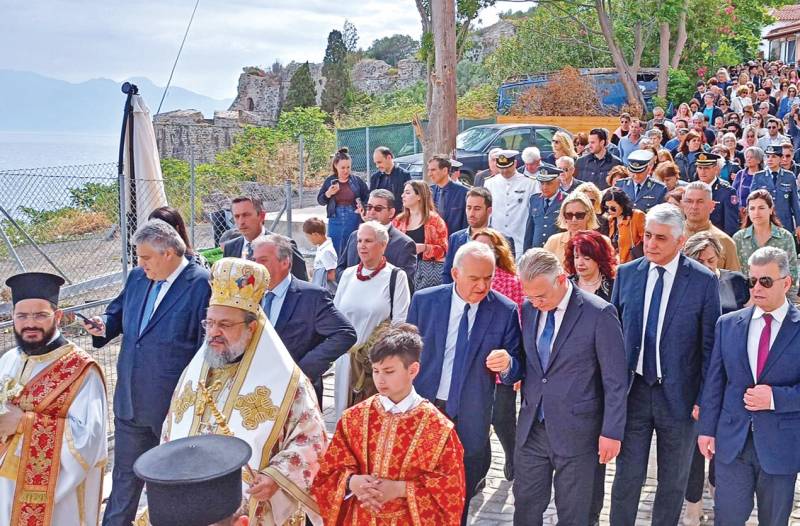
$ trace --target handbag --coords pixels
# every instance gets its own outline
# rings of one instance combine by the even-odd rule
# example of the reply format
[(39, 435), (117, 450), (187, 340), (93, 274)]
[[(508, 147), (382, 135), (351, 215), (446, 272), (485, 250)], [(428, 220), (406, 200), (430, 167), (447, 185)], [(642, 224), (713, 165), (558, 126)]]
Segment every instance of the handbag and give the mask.
[(640, 258), (644, 256), (643, 241), (641, 241), (637, 244), (634, 244), (634, 239), (632, 225), (633, 221), (632, 218), (629, 222), (629, 230), (631, 246), (629, 251), (630, 257), (630, 261)]

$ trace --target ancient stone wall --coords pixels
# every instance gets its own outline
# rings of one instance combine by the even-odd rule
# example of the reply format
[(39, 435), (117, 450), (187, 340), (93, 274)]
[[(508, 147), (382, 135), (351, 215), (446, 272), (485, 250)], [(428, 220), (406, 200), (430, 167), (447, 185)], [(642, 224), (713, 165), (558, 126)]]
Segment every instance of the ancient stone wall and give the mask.
[(154, 127), (159, 154), (163, 158), (174, 158), (190, 161), (193, 153), (195, 162), (199, 164), (212, 162), (217, 154), (230, 148), (235, 138), (242, 130), (242, 126), (253, 118), (247, 112), (229, 111), (215, 112), (214, 119), (205, 119), (200, 111), (194, 110), (178, 110), (157, 115), (154, 119)]

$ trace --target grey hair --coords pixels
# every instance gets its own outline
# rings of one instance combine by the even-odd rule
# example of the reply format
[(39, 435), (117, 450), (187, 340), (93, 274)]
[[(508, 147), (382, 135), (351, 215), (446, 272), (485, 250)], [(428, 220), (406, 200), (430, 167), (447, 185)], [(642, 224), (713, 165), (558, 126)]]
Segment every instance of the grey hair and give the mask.
[(372, 229), (376, 236), (377, 241), (383, 245), (387, 245), (389, 239), (388, 228), (384, 225), (379, 222), (374, 220), (370, 220), (361, 224), (358, 229), (359, 231), (364, 228)]
[(258, 320), (258, 316), (255, 314), (251, 312), (245, 312), (244, 320), (245, 324), (249, 324)]
[(752, 253), (748, 260), (748, 265), (751, 266), (755, 265), (762, 266), (772, 263), (776, 263), (782, 278), (790, 274), (788, 257), (785, 250), (776, 247), (766, 246), (758, 249)]
[(461, 269), (461, 264), (464, 257), (468, 255), (471, 255), (475, 257), (488, 259), (495, 265), (496, 258), (494, 250), (486, 244), (478, 241), (470, 241), (459, 247), (454, 257), (453, 266), (455, 268)]
[(554, 279), (565, 272), (557, 256), (542, 248), (531, 248), (523, 254), (518, 263), (518, 273), (520, 280), (529, 282), (540, 276), (546, 276)]
[(392, 191), (386, 189), (380, 188), (371, 191), (369, 195), (370, 199), (374, 198), (378, 198), (383, 199), (386, 201), (388, 208), (395, 208), (395, 199), (394, 195)]
[(697, 260), (702, 252), (707, 248), (712, 248), (718, 257), (721, 257), (723, 253), (723, 248), (721, 243), (713, 234), (708, 231), (702, 231), (691, 236), (685, 243), (683, 251), (685, 255), (693, 259)]
[(646, 226), (654, 223), (671, 227), (672, 234), (676, 238), (682, 237), (685, 227), (685, 219), (682, 212), (677, 206), (667, 203), (657, 204), (646, 213)]
[(151, 246), (160, 253), (164, 254), (168, 249), (172, 249), (178, 256), (184, 256), (186, 249), (186, 245), (176, 230), (170, 225), (164, 221), (159, 219), (153, 219), (146, 222), (138, 228), (133, 237), (134, 245), (147, 244)]
[(707, 195), (708, 199), (713, 200), (713, 191), (710, 185), (700, 180), (696, 180), (689, 183), (684, 187), (685, 189), (684, 195), (691, 190), (697, 190), (705, 192)]
[(521, 156), (524, 163), (531, 163), (541, 160), (541, 155), (540, 150), (536, 147), (526, 147), (522, 152)]
[(572, 157), (568, 156), (562, 156), (557, 159), (556, 161), (557, 165), (559, 162), (564, 163), (566, 164), (568, 169), (574, 168), (575, 166), (575, 161)]
[(251, 247), (255, 250), (264, 245), (273, 245), (276, 249), (277, 259), (282, 262), (289, 261), (290, 269), (293, 261), (293, 253), (294, 251), (290, 239), (284, 236), (277, 234), (261, 235), (251, 242)]
[(745, 156), (749, 152), (753, 158), (754, 157), (758, 161), (760, 165), (763, 165), (764, 159), (764, 150), (757, 146), (750, 146), (744, 150)]

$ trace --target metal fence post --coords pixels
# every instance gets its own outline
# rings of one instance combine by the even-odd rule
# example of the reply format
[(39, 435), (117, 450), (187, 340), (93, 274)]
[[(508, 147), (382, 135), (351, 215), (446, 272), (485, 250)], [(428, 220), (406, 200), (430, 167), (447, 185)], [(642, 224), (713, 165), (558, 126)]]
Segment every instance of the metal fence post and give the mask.
[(370, 171), (370, 128), (365, 126), (365, 158), (366, 162), (365, 164), (367, 175), (369, 175)]
[(123, 283), (127, 282), (129, 261), (128, 260), (128, 229), (126, 208), (125, 179), (123, 170), (119, 169), (118, 181), (119, 193), (119, 225), (122, 253), (122, 273)]
[(196, 193), (195, 165), (194, 148), (191, 149), (190, 166), (190, 236), (191, 242), (193, 249), (196, 245), (195, 236), (195, 191)]
[(304, 136), (300, 134), (298, 146), (299, 150), (299, 190), (298, 188), (300, 205), (301, 209), (304, 205), (303, 201), (304, 179)]
[(288, 237), (292, 239), (292, 187), (291, 180), (287, 179), (285, 183), (286, 205), (287, 232)]

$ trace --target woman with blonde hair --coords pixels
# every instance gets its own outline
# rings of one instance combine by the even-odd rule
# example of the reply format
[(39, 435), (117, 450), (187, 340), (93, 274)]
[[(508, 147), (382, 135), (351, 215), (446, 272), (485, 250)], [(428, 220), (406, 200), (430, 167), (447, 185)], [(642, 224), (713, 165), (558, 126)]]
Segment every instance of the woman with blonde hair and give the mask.
[(566, 230), (550, 237), (545, 244), (543, 248), (554, 254), (563, 265), (567, 243), (572, 237), (580, 231), (589, 230), (596, 230), (599, 226), (594, 207), (588, 197), (582, 192), (576, 191), (567, 196), (562, 203), (556, 223), (559, 228)]
[(745, 85), (740, 83), (739, 87), (736, 90), (735, 94), (732, 94), (731, 99), (731, 109), (738, 114), (742, 113), (745, 105), (752, 105), (752, 102), (749, 98), (749, 88)]
[(584, 194), (592, 204), (594, 209), (597, 220), (599, 225), (596, 230), (603, 234), (608, 234), (608, 225), (606, 220), (602, 213), (602, 208), (601, 204), (603, 192), (593, 183), (589, 182), (584, 182), (577, 187), (574, 191)]
[(551, 143), (553, 151), (542, 159), (547, 164), (555, 165), (557, 159), (566, 156), (576, 160), (578, 156), (576, 152), (572, 138), (564, 132), (558, 131), (552, 136)]
[(680, 119), (684, 119), (688, 122), (692, 118), (692, 114), (688, 103), (684, 102), (679, 105), (675, 115), (673, 118), (673, 122)]

